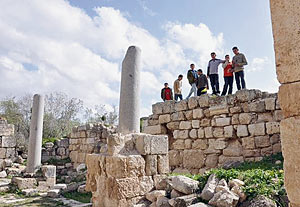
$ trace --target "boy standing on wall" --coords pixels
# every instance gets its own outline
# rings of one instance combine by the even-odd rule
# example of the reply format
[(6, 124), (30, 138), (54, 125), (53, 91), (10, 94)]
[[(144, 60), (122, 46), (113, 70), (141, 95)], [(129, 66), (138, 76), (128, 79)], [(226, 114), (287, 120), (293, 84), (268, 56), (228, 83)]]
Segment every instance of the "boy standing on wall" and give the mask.
[(187, 97), (186, 96), (187, 101), (194, 92), (194, 96), (197, 96), (197, 88), (196, 84), (198, 76), (196, 71), (194, 70), (195, 66), (194, 64), (191, 64), (187, 74), (187, 78), (191, 87), (190, 91)]
[(208, 85), (208, 81), (206, 75), (204, 75), (202, 70), (200, 69), (196, 72), (198, 73), (197, 88), (198, 88), (197, 95), (200, 96), (203, 94), (206, 94), (208, 89), (209, 89)]
[(212, 59), (211, 59), (208, 64), (207, 73), (208, 78), (210, 79), (211, 85), (213, 92), (214, 95), (218, 95), (220, 94), (219, 85), (218, 68), (219, 64), (226, 62), (224, 61), (226, 60), (221, 60), (216, 58), (216, 53), (212, 51), (211, 56)]
[(176, 79), (174, 83), (174, 86), (173, 89), (174, 87), (175, 101), (177, 101), (179, 97), (180, 101), (181, 100), (183, 99), (182, 94), (182, 83), (183, 75), (179, 75), (178, 78), (179, 79)]
[(161, 91), (161, 98), (164, 100), (162, 101), (173, 100), (173, 98), (172, 89), (168, 87), (168, 83), (164, 83), (164, 87)]
[(244, 55), (245, 54), (240, 53), (238, 48), (237, 47), (233, 47), (232, 50), (235, 55), (233, 58), (232, 63), (235, 75), (235, 78), (238, 91), (239, 90), (241, 90), (241, 86), (242, 84), (242, 89), (244, 89), (246, 88), (246, 84), (244, 78), (244, 66), (248, 64), (246, 59)]
[[(224, 85), (223, 90), (221, 95), (224, 96), (226, 95), (228, 89), (228, 93), (228, 94), (232, 94), (233, 84), (233, 75), (232, 62), (231, 64), (229, 55), (226, 55), (225, 58), (225, 63), (222, 64), (222, 66), (224, 69)], [(229, 91), (228, 88), (228, 86), (229, 87)]]

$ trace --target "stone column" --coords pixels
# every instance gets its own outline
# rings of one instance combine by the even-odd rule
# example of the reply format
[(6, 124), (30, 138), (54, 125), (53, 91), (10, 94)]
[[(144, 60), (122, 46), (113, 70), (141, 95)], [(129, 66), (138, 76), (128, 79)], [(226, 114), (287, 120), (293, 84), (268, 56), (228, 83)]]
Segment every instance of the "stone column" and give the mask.
[(285, 119), (281, 123), (280, 129), (281, 133), (282, 150), (284, 159), (285, 186), (290, 202), (290, 207), (300, 207), (300, 189), (299, 185), (300, 181), (300, 92), (300, 40), (300, 0), (270, 0), (271, 13), (273, 29), (277, 73), (278, 79), (281, 84), (279, 91), (279, 102), (284, 114)]
[(124, 134), (136, 132), (140, 132), (140, 83), (141, 58), (141, 51), (138, 47), (134, 46), (130, 46), (127, 51), (126, 55), (122, 63), (121, 91), (120, 92), (119, 117), (119, 126), (118, 131)]
[(41, 161), (42, 139), (43, 126), (44, 104), (44, 99), (43, 95), (35, 94), (33, 98), (32, 114), (31, 116), (30, 133), (28, 151), (27, 167), (26, 170), (29, 173), (34, 173), (37, 168), (41, 165)]

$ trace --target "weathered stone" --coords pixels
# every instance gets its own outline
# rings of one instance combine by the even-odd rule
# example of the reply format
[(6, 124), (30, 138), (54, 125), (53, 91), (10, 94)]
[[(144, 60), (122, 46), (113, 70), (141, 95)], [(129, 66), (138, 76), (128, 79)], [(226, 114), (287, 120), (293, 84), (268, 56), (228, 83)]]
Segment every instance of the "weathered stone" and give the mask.
[(269, 112), (265, 113), (261, 113), (257, 114), (257, 119), (256, 123), (263, 122), (270, 122), (274, 121), (274, 119), (271, 113)]
[(281, 143), (277, 143), (272, 146), (273, 154), (276, 154), (282, 151), (282, 148)]
[(280, 121), (284, 119), (284, 118), (282, 110), (278, 110), (274, 111), (274, 117), (275, 121)]
[(215, 121), (215, 126), (220, 126), (218, 127), (226, 126), (230, 125), (231, 120), (232, 119), (228, 117), (226, 118), (216, 118)]
[(235, 95), (236, 95), (238, 101), (242, 102), (246, 102), (251, 101), (260, 96), (261, 94), (260, 95), (257, 91), (253, 90), (240, 90), (238, 91), (237, 91)]
[(210, 142), (210, 146), (212, 145), (215, 149), (220, 150), (225, 149), (227, 146), (227, 142), (223, 139), (218, 139), (216, 140), (211, 140)]
[(192, 148), (195, 149), (199, 149), (203, 150), (207, 149), (208, 144), (207, 141), (208, 143), (207, 139), (198, 139), (194, 141), (192, 145)]
[(243, 113), (239, 114), (239, 123), (242, 124), (246, 124), (246, 125), (251, 123), (252, 119), (252, 114), (248, 113)]
[(249, 135), (247, 125), (238, 125), (237, 128), (237, 136), (240, 137), (245, 137)]
[(252, 136), (262, 136), (266, 134), (265, 129), (265, 123), (257, 123), (259, 124), (254, 124), (248, 125), (248, 127), (249, 131)]
[(249, 108), (250, 112), (257, 112), (255, 113), (260, 112), (264, 112), (265, 110), (265, 102), (263, 101), (255, 101), (257, 102), (253, 102), (249, 104)]
[(211, 154), (213, 155), (208, 155), (206, 158), (205, 162), (205, 166), (209, 168), (213, 168), (217, 166), (218, 162), (218, 155)]
[(229, 188), (225, 179), (221, 179), (218, 183), (218, 184), (215, 189), (215, 193), (217, 193), (223, 190), (229, 190)]
[(204, 138), (205, 136), (205, 132), (203, 128), (200, 128), (198, 131), (198, 138)]
[(203, 95), (198, 98), (199, 105), (201, 108), (204, 107), (209, 107), (209, 96), (207, 95)]
[(238, 179), (233, 179), (229, 181), (228, 185), (231, 189), (232, 188), (235, 186), (236, 186), (240, 187), (245, 185), (246, 184), (242, 181)]
[(157, 174), (157, 155), (146, 155), (146, 175), (149, 176)]
[(199, 130), (193, 129), (192, 129), (189, 134), (190, 136), (190, 138), (194, 139), (198, 138), (198, 134), (197, 131)]
[(183, 157), (184, 156), (180, 155), (180, 152), (176, 150), (170, 150), (168, 155), (169, 157), (169, 162), (170, 166), (179, 166), (182, 162), (183, 164)]
[(153, 104), (152, 107), (152, 113), (155, 114), (162, 114), (162, 107), (163, 103), (155, 103), (157, 104)]
[(280, 123), (278, 122), (268, 122), (270, 123), (266, 123), (267, 134), (273, 134), (280, 133)]
[(233, 126), (228, 126), (224, 127), (224, 137), (227, 138), (233, 138), (235, 136), (235, 132)]
[(169, 200), (169, 204), (173, 207), (187, 207), (196, 202), (197, 202), (197, 194), (190, 194), (192, 195), (188, 195), (175, 198)]
[(167, 132), (167, 131), (166, 127), (165, 127), (161, 125), (156, 125), (154, 126), (148, 126), (144, 128), (144, 133), (149, 134), (157, 135), (158, 134), (166, 134)]
[(8, 176), (7, 175), (6, 171), (1, 171), (0, 174), (0, 178), (4, 178)]
[(300, 108), (300, 104), (299, 99), (300, 101), (300, 97), (299, 93), (294, 93), (295, 91), (299, 91), (300, 87), (300, 82), (296, 82), (296, 83), (285, 84), (280, 86), (279, 91), (279, 99), (280, 105), (283, 110), (284, 115), (285, 117), (298, 116), (299, 114)]
[(224, 137), (224, 129), (222, 128), (213, 128), (213, 136), (216, 138), (220, 138)]
[(206, 127), (204, 128), (205, 134), (205, 138), (213, 138), (213, 132), (212, 127)]
[(184, 101), (176, 102), (175, 105), (175, 111), (184, 111), (188, 109), (188, 105), (186, 100), (182, 100)]
[(265, 102), (266, 110), (275, 110), (275, 105), (276, 99), (274, 98), (269, 98), (265, 99)]
[(239, 199), (239, 197), (235, 194), (228, 190), (223, 190), (215, 194), (209, 202), (210, 205), (212, 205), (220, 207), (233, 207), (237, 206)]
[(141, 155), (144, 155), (151, 154), (151, 136), (143, 134), (136, 134), (134, 135), (136, 139), (136, 148)]
[[(0, 148), (0, 159), (2, 159), (6, 158), (6, 148)], [(1, 165), (0, 168), (2, 167)]]
[(272, 155), (273, 151), (273, 147), (272, 146), (268, 146), (270, 147), (261, 148), (261, 156), (268, 156)]
[(173, 133), (173, 138), (176, 139), (184, 139), (189, 138), (189, 130), (175, 130)]
[(14, 177), (13, 179), (13, 183), (15, 183), (18, 187), (18, 188), (22, 190), (24, 189), (28, 189), (35, 188), (37, 185), (37, 180), (34, 178), (28, 178)]
[(200, 119), (204, 117), (204, 114), (202, 109), (194, 109), (193, 112), (193, 119)]
[(243, 112), (242, 111), (242, 108), (238, 106), (230, 108), (230, 113), (234, 114), (239, 113)]
[(167, 124), (167, 128), (171, 130), (178, 130), (179, 128), (179, 126), (180, 122), (171, 122)]
[(200, 196), (201, 196), (201, 198), (207, 201), (211, 200), (213, 198), (215, 191), (216, 188), (218, 184), (219, 180), (216, 176), (215, 174), (211, 174)]
[(255, 149), (255, 142), (254, 137), (247, 137), (240, 139), (242, 140), (242, 144), (243, 148), (248, 149)]
[(192, 120), (192, 128), (196, 128), (196, 129), (200, 127), (200, 120)]
[(229, 110), (228, 106), (224, 105), (226, 106), (222, 106), (223, 105), (219, 106), (214, 106), (209, 108), (209, 112), (210, 116), (218, 115), (223, 114), (228, 114), (229, 112)]
[(205, 119), (201, 119), (200, 124), (201, 127), (206, 127), (210, 126), (210, 119), (209, 119), (203, 118)]
[[(277, 206), (275, 202), (272, 200), (264, 196), (260, 195), (251, 200), (249, 207), (275, 207)], [(296, 205), (295, 207), (297, 207)]]
[(274, 144), (279, 142), (280, 140), (280, 134), (275, 134), (271, 136), (270, 139), (271, 144)]
[(159, 174), (165, 174), (169, 173), (169, 159), (168, 155), (157, 155), (157, 169)]
[(242, 147), (239, 141), (237, 140), (232, 140), (234, 141), (230, 141), (226, 149), (223, 150), (223, 155), (228, 156), (237, 157), (241, 155), (242, 155)]
[(194, 142), (190, 139), (186, 139), (185, 142), (185, 149), (191, 149), (192, 147), (192, 142)]
[(45, 148), (49, 148), (47, 149), (52, 148), (54, 147), (54, 143), (50, 142), (47, 142), (44, 144)]
[(191, 97), (188, 101), (188, 105), (189, 109), (193, 109), (197, 107), (198, 105), (198, 97)]
[(169, 203), (169, 199), (165, 197), (159, 197), (156, 202), (156, 207), (171, 207), (171, 205)]
[(179, 127), (179, 129), (184, 129), (182, 130), (187, 129), (191, 129), (192, 128), (192, 124), (191, 121), (181, 121)]
[(244, 160), (243, 156), (237, 157), (229, 157), (221, 155), (220, 157), (219, 155), (219, 164), (223, 165), (222, 164), (224, 165), (222, 166), (227, 166), (229, 162), (230, 163), (239, 163), (244, 161)]
[(56, 177), (56, 166), (52, 165), (43, 165), (41, 168), (43, 175), (43, 176), (47, 178), (52, 177)]
[(194, 204), (187, 207), (211, 207), (211, 206), (204, 203), (198, 203)]
[(270, 145), (270, 140), (269, 136), (257, 136), (259, 137), (255, 137), (255, 143), (256, 147), (261, 147), (259, 148), (264, 147), (269, 147)]
[(1, 147), (5, 147), (6, 148), (10, 147), (12, 148), (16, 146), (16, 138), (13, 136), (2, 136), (2, 137), (1, 141), (2, 140), (0, 144), (1, 144)]
[(174, 189), (182, 193), (187, 194), (191, 194), (197, 190), (199, 182), (187, 177), (183, 176), (174, 176), (172, 179), (171, 184)]
[(173, 149), (181, 150), (185, 149), (185, 141), (180, 139), (176, 140), (176, 141), (172, 143)]
[(145, 194), (147, 195), (145, 196), (146, 198), (147, 199), (152, 202), (156, 202), (157, 200), (157, 198), (166, 196), (166, 191), (162, 190), (155, 190), (153, 191)]
[(151, 141), (151, 154), (167, 154), (168, 152), (168, 136), (164, 135), (159, 135), (161, 136), (152, 136)]
[(198, 150), (185, 150), (183, 153), (183, 166), (186, 168), (190, 169), (197, 168), (199, 169), (203, 167), (204, 165), (205, 158), (204, 157), (204, 153), (202, 151)]
[(167, 123), (171, 121), (171, 118), (169, 114), (164, 114), (166, 115), (160, 115), (159, 118), (159, 123), (162, 124)]
[(56, 198), (59, 197), (60, 190), (58, 189), (51, 189), (53, 190), (49, 190), (47, 193), (47, 196), (52, 198)]
[(185, 120), (185, 116), (183, 112), (174, 112), (176, 113), (172, 113), (171, 116), (171, 120), (174, 121), (181, 121)]

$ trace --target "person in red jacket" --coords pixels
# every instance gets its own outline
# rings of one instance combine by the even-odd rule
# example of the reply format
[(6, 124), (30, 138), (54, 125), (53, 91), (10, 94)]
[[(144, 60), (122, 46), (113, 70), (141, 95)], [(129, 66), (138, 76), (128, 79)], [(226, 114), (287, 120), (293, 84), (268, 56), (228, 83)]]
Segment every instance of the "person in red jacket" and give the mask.
[[(229, 55), (226, 55), (225, 58), (225, 63), (222, 64), (222, 66), (224, 70), (224, 85), (223, 90), (221, 95), (224, 96), (226, 95), (228, 89), (228, 93), (228, 94), (232, 94), (233, 84), (233, 73), (232, 62), (230, 62), (230, 58)], [(229, 87), (229, 91), (228, 88), (228, 86)]]
[(173, 100), (173, 98), (172, 89), (168, 87), (168, 83), (166, 83), (165, 82), (164, 87), (161, 91), (161, 98), (164, 100), (162, 101)]

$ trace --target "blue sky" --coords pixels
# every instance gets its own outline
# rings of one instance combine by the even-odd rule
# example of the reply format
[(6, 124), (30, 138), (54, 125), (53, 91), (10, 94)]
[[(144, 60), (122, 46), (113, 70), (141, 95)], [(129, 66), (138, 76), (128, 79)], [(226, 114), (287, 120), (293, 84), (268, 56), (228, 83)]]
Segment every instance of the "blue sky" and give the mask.
[[(160, 101), (160, 90), (164, 82), (169, 82), (171, 86), (180, 72), (185, 75), (190, 63), (195, 63), (197, 68), (206, 69), (210, 56), (210, 52), (215, 51), (220, 59), (226, 54), (232, 55), (231, 48), (236, 45), (247, 57), (249, 64), (246, 68), (246, 80), (248, 88), (256, 88), (265, 91), (276, 92), (278, 88), (278, 83), (276, 79), (271, 22), (268, 0), (233, 0), (229, 1), (219, 0), (189, 0), (185, 1), (173, 0), (153, 0), (149, 1), (137, 0), (54, 0), (50, 1), (42, 0), (32, 0), (16, 1), (2, 0), (0, 4), (0, 77), (1, 85), (0, 90), (0, 96), (19, 95), (26, 93), (46, 93), (54, 91), (62, 91), (73, 97), (80, 98), (89, 106), (105, 104), (109, 110), (113, 105), (118, 105), (121, 63), (128, 46), (133, 44), (142, 48), (143, 67), (142, 72), (142, 102), (141, 111), (143, 116), (151, 113), (151, 104)], [(183, 88), (184, 97), (188, 94), (189, 86), (185, 77)], [(222, 70), (220, 66), (219, 71), (222, 86)]]

